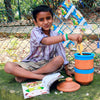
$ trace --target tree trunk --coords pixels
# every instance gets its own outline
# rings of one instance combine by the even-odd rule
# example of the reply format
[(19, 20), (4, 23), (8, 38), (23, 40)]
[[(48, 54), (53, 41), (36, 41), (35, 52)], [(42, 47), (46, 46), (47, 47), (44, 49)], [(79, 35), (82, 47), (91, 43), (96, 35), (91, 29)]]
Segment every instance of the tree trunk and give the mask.
[(8, 22), (12, 22), (14, 20), (14, 16), (11, 5), (11, 0), (4, 0), (5, 5), (6, 13), (8, 20)]

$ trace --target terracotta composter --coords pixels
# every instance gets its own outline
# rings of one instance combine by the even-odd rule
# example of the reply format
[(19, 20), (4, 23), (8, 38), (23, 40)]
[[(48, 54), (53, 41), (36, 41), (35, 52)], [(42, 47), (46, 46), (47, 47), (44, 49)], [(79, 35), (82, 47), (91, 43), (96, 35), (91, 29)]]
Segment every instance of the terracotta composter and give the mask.
[(86, 85), (93, 81), (94, 67), (93, 68), (94, 62), (94, 54), (93, 53), (83, 52), (81, 56), (80, 53), (76, 53), (74, 54), (75, 58), (75, 68), (74, 66), (75, 74), (75, 80), (83, 85)]

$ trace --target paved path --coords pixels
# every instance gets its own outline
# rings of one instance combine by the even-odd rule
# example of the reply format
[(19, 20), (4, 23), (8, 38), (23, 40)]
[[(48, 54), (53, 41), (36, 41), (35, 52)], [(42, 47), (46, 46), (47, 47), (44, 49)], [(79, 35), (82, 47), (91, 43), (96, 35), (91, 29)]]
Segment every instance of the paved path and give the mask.
[[(30, 33), (33, 27), (33, 26), (13, 26), (13, 27), (10, 26), (10, 27), (0, 27), (0, 34), (1, 32), (3, 33), (4, 32), (4, 33)], [(99, 33), (100, 34), (100, 28), (98, 28), (98, 26), (95, 24), (93, 25), (93, 24), (91, 24), (91, 30), (90, 27), (89, 28), (86, 27), (86, 29), (85, 32), (86, 34), (98, 34)], [(65, 34), (67, 32), (68, 34), (72, 31), (69, 28), (73, 29), (71, 27), (73, 26), (68, 26), (68, 27), (66, 27), (67, 25), (63, 26), (63, 28), (61, 28), (62, 24), (57, 29), (59, 30), (60, 28), (64, 31), (65, 31)], [(80, 29), (78, 28), (75, 29), (75, 30), (73, 31), (73, 33), (78, 33), (79, 34), (80, 33)], [(68, 27), (70, 27), (68, 28)]]
[(30, 33), (33, 27), (34, 26), (15, 26), (17, 27), (14, 26), (12, 27), (0, 27), (0, 32), (9, 33)]

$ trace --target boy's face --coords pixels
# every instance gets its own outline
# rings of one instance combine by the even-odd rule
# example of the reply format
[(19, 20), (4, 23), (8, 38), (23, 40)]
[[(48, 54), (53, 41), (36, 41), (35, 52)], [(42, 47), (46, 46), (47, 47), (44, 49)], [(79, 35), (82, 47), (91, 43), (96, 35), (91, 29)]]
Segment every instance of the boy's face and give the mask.
[(40, 27), (45, 31), (47, 31), (51, 28), (53, 20), (51, 13), (49, 11), (47, 12), (39, 12), (36, 17), (36, 24)]

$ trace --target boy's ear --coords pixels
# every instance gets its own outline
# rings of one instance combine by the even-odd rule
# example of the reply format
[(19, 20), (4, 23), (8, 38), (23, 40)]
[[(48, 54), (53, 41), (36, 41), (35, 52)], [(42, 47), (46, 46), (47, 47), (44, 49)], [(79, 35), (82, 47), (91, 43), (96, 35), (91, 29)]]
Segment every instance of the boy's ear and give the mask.
[(33, 20), (34, 25), (37, 26), (37, 24), (35, 20)]

